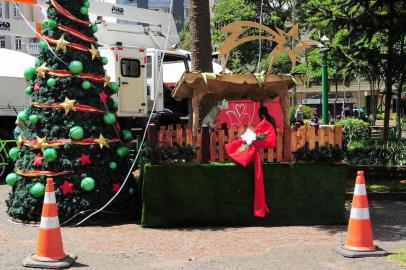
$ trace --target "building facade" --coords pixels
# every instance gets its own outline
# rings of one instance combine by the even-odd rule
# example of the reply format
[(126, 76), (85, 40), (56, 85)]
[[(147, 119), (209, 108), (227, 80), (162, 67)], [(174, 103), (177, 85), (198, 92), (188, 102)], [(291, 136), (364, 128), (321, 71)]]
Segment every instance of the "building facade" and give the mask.
[[(15, 3), (0, 1), (0, 25), (2, 25), (2, 19), (22, 20), (21, 12), (28, 21), (34, 21), (39, 22), (43, 17), (39, 8), (28, 5), (20, 5)], [(19, 36), (17, 35), (0, 35), (0, 48), (3, 48), (20, 51), (29, 54), (34, 55), (38, 55), (39, 53), (37, 42), (37, 38)]]

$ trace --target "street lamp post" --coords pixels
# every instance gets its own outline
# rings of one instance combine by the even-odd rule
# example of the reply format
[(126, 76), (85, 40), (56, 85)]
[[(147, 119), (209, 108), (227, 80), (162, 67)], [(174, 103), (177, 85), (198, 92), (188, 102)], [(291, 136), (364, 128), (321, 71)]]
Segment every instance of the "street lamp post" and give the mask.
[(328, 47), (328, 43), (329, 39), (324, 35), (321, 39), (320, 50), (321, 54), (322, 74), (322, 122), (323, 124), (327, 124), (329, 123), (328, 110), (328, 99), (329, 87), (328, 70), (327, 57), (327, 53), (329, 49)]

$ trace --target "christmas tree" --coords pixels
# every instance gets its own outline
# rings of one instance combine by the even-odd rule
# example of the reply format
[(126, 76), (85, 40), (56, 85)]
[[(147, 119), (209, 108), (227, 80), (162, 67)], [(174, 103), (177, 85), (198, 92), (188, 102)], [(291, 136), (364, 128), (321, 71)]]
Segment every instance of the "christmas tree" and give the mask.
[[(107, 59), (99, 55), (97, 40), (94, 36), (98, 26), (90, 23), (88, 14), (89, 2), (85, 0), (74, 1), (66, 0), (50, 0), (47, 12), (48, 19), (42, 22), (42, 35), (39, 44), (41, 52), (34, 67), (25, 68), (24, 75), (30, 85), (24, 90), (31, 98), (30, 107), (18, 113), (15, 134), (18, 146), (10, 150), (10, 157), (16, 160), (15, 171), (6, 177), (6, 182), (13, 187), (7, 202), (9, 215), (15, 219), (34, 221), (39, 220), (45, 188), (46, 178), (50, 177), (54, 178), (60, 221), (66, 220), (83, 210), (96, 209), (104, 205), (120, 188), (129, 168), (128, 159), (128, 148), (123, 144), (133, 139), (129, 130), (121, 130), (116, 118), (117, 104), (110, 96), (119, 91), (119, 85), (111, 81), (102, 67), (107, 63)], [(128, 207), (134, 190), (130, 185), (126, 185), (113, 205), (115, 209)]]

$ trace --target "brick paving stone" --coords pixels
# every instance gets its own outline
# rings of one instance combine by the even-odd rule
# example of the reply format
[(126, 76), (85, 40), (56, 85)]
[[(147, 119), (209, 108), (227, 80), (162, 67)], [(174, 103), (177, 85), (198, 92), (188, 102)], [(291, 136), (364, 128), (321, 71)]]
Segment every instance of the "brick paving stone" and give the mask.
[[(222, 270), (251, 269), (255, 270), (270, 269), (364, 269), (390, 270), (402, 269), (384, 257), (376, 258), (346, 259), (333, 252), (332, 247), (345, 239), (346, 225), (326, 226), (291, 226), (269, 227), (214, 227), (170, 229), (144, 229), (135, 223), (109, 226), (63, 227), (62, 231), (65, 251), (76, 253), (79, 257), (76, 269), (146, 269), (209, 269)], [(21, 260), (35, 250), (37, 231), (36, 227), (13, 224), (8, 221), (4, 203), (9, 187), (5, 185), (0, 185), (0, 256), (0, 270), (21, 269)], [(380, 201), (382, 202), (371, 202), (371, 215), (374, 229), (375, 243), (392, 253), (406, 246), (406, 202)]]

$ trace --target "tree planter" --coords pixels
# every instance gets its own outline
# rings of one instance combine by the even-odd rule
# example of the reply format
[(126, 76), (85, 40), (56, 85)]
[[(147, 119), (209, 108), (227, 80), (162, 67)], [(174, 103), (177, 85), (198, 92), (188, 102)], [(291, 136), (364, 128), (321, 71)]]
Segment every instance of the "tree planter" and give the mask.
[(231, 163), (225, 164), (183, 164), (161, 165), (145, 165), (143, 169), (142, 226), (147, 227), (189, 226), (260, 225), (302, 225), (335, 224), (344, 222), (345, 185), (348, 169), (346, 165), (285, 164), (263, 164), (265, 186), (267, 201), (271, 211), (265, 218), (254, 218), (253, 213), (253, 207), (254, 185), (253, 181), (254, 171), (251, 163), (246, 169)]

